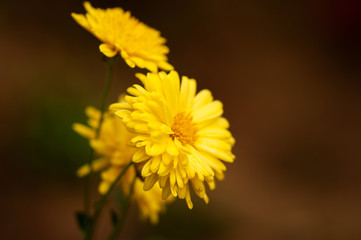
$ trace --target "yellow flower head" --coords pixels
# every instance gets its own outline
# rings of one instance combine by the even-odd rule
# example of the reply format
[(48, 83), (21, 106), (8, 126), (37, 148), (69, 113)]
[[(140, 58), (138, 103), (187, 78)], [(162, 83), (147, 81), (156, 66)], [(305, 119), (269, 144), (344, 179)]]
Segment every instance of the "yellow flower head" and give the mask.
[(169, 51), (168, 47), (163, 44), (167, 41), (162, 37), (160, 36), (160, 32), (152, 28), (132, 17), (129, 11), (125, 12), (122, 8), (111, 8), (105, 9), (93, 8), (89, 2), (84, 2), (84, 7), (87, 11), (86, 15), (72, 13), (72, 17), (82, 26), (103, 42), (99, 47), (100, 51), (107, 57), (113, 57), (119, 53), (129, 66), (133, 68), (137, 66), (141, 68), (146, 68), (152, 72), (156, 72), (158, 68), (166, 70), (174, 69), (167, 61), (166, 55)]
[[(92, 162), (92, 171), (101, 171), (101, 181), (98, 189), (101, 194), (105, 194), (113, 182), (121, 172), (130, 162), (135, 151), (135, 149), (127, 144), (133, 136), (126, 129), (119, 118), (110, 113), (105, 113), (104, 118), (98, 139), (95, 138), (96, 132), (100, 119), (100, 111), (92, 107), (87, 107), (86, 112), (89, 118), (87, 126), (78, 123), (73, 125), (74, 130), (89, 140), (91, 146), (99, 157)], [(139, 207), (142, 218), (150, 218), (152, 223), (158, 222), (158, 215), (165, 207), (165, 202), (161, 196), (161, 190), (159, 187), (150, 192), (143, 191), (143, 182), (136, 178), (132, 200), (136, 202)], [(136, 176), (136, 171), (134, 167), (130, 167), (122, 178), (120, 182), (124, 194), (129, 195), (130, 189), (133, 180)], [(90, 167), (87, 163), (76, 172), (80, 178), (90, 173)]]
[(221, 101), (213, 100), (210, 90), (203, 90), (196, 94), (196, 81), (183, 76), (181, 83), (177, 72), (171, 71), (168, 75), (164, 72), (156, 73), (150, 73), (146, 76), (141, 74), (136, 74), (145, 87), (136, 84), (127, 89), (132, 96), (125, 96), (126, 102), (112, 104), (110, 109), (121, 118), (126, 126), (135, 136), (130, 141), (136, 146), (137, 150), (132, 158), (133, 162), (144, 164), (141, 173), (145, 179), (144, 190), (150, 190), (157, 181), (162, 189), (163, 199), (167, 199), (169, 195), (183, 199), (185, 198), (189, 208), (193, 207), (190, 195), (189, 183), (191, 183), (196, 194), (208, 203), (204, 182), (208, 183), (210, 189), (215, 189), (215, 177), (222, 180), (226, 167), (222, 161), (233, 162), (235, 156), (230, 152), (235, 141), (228, 129), (229, 125), (228, 121), (222, 117), (223, 107)]
[(139, 179), (136, 179), (132, 198), (136, 201), (140, 211), (140, 215), (141, 219), (145, 220), (145, 219), (149, 218), (151, 223), (155, 224), (158, 223), (159, 217), (159, 213), (165, 211), (165, 203), (168, 202), (172, 201), (173, 199), (166, 200), (166, 201), (162, 199), (162, 192), (158, 185), (157, 187), (156, 187), (152, 189), (154, 191), (144, 191), (143, 188), (144, 183)]

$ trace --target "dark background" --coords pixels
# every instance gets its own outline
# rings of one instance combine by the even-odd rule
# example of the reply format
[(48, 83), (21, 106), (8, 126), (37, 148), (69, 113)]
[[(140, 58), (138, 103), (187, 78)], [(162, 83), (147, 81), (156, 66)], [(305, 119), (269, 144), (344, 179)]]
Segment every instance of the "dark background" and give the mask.
[[(197, 78), (199, 89), (207, 88), (224, 103), (225, 115), (231, 123), (231, 130), (236, 139), (234, 151), (237, 158), (233, 164), (229, 164), (225, 179), (210, 194), (210, 203), (206, 205), (195, 198), (194, 210), (188, 210), (184, 201), (179, 200), (171, 205), (155, 227), (138, 221), (136, 209), (132, 209), (123, 234), (128, 239), (146, 239), (153, 236), (161, 236), (167, 239), (318, 239), (361, 239), (361, 110), (361, 46), (361, 6), (358, 0), (284, 1), (252, 0), (204, 1), (99, 1), (91, 1), (95, 7), (122, 7), (147, 24), (161, 31), (170, 49), (169, 59), (181, 75)], [(2, 1), (0, 11), (0, 82), (1, 137), (0, 204), (0, 239), (82, 239), (74, 218), (74, 211), (82, 209), (84, 180), (75, 178), (75, 170), (89, 158), (89, 148), (86, 141), (71, 130), (73, 122), (85, 122), (84, 108), (88, 105), (99, 106), (103, 87), (106, 67), (98, 50), (99, 41), (76, 23), (70, 16), (71, 12), (84, 13), (81, 1), (20, 1)], [(129, 69), (123, 61), (117, 60), (109, 103), (116, 101), (118, 94), (137, 81), (133, 75), (140, 69)], [(108, 228), (108, 217), (104, 215), (104, 220), (98, 235), (103, 240)]]

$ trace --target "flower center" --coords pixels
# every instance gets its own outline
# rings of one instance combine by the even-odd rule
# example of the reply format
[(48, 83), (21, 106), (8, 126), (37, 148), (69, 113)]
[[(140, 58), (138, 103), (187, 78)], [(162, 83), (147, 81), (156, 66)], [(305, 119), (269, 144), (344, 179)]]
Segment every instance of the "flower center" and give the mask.
[(174, 122), (171, 128), (175, 134), (171, 134), (172, 139), (176, 138), (183, 144), (187, 144), (193, 145), (197, 138), (197, 130), (198, 130), (193, 122), (192, 123), (193, 118), (191, 115), (183, 113), (178, 113), (174, 118)]

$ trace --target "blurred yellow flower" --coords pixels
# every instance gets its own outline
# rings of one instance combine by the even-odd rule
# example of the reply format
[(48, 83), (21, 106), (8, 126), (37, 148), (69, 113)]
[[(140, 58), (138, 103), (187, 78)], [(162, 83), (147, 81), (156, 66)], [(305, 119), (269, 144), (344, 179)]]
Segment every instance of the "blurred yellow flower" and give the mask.
[(105, 9), (93, 8), (89, 2), (84, 2), (84, 7), (87, 12), (85, 15), (81, 14), (71, 13), (72, 17), (82, 26), (103, 42), (99, 47), (100, 51), (107, 57), (113, 57), (119, 53), (129, 66), (133, 68), (137, 66), (141, 68), (146, 68), (152, 72), (156, 72), (160, 68), (164, 70), (170, 70), (174, 68), (167, 62), (166, 55), (169, 51), (168, 47), (164, 45), (166, 41), (160, 34), (160, 32), (152, 28), (132, 17), (129, 11), (125, 11), (120, 8), (111, 8)]
[(168, 202), (172, 201), (174, 199), (163, 200), (161, 196), (163, 195), (159, 186), (155, 187), (153, 191), (144, 191), (143, 187), (144, 183), (139, 179), (137, 177), (135, 184), (132, 199), (137, 202), (140, 212), (140, 217), (144, 220), (149, 218), (151, 223), (155, 224), (158, 223), (159, 217), (159, 213), (164, 212), (165, 210), (165, 203)]
[(167, 199), (171, 194), (175, 197), (185, 199), (190, 210), (193, 206), (190, 195), (190, 182), (197, 195), (208, 203), (209, 199), (206, 193), (204, 182), (208, 183), (210, 189), (215, 189), (215, 177), (222, 180), (226, 167), (222, 161), (233, 162), (235, 156), (230, 152), (235, 141), (228, 129), (229, 125), (228, 121), (222, 117), (224, 107), (220, 101), (214, 100), (209, 90), (203, 90), (196, 94), (196, 81), (183, 76), (181, 83), (177, 72), (171, 71), (168, 75), (164, 72), (156, 73), (150, 73), (146, 76), (142, 74), (136, 74), (145, 87), (136, 84), (127, 89), (132, 96), (125, 96), (126, 102), (111, 104), (110, 109), (122, 119), (128, 130), (135, 135), (130, 141), (138, 148), (132, 159), (135, 163), (144, 164), (141, 173), (145, 179), (144, 190), (150, 190), (157, 181), (162, 189), (163, 199)]
[[(92, 162), (92, 171), (101, 171), (101, 181), (99, 185), (98, 190), (101, 194), (105, 194), (113, 182), (124, 168), (129, 164), (136, 149), (127, 144), (133, 136), (127, 131), (119, 118), (110, 113), (105, 113), (99, 136), (97, 139), (95, 137), (101, 114), (98, 110), (92, 107), (87, 107), (86, 112), (88, 118), (88, 126), (77, 124), (73, 125), (74, 130), (89, 140), (91, 146), (99, 158)], [(159, 187), (150, 192), (143, 191), (143, 182), (137, 178), (136, 180), (132, 197), (132, 200), (136, 202), (140, 210), (141, 217), (150, 219), (152, 223), (158, 222), (158, 215), (160, 211), (164, 210), (166, 202), (161, 198), (161, 190)], [(130, 188), (133, 180), (136, 176), (136, 171), (134, 167), (130, 167), (121, 179), (119, 183), (123, 191), (127, 196), (130, 192)], [(80, 178), (90, 173), (90, 166), (87, 164), (77, 170), (77, 174)]]

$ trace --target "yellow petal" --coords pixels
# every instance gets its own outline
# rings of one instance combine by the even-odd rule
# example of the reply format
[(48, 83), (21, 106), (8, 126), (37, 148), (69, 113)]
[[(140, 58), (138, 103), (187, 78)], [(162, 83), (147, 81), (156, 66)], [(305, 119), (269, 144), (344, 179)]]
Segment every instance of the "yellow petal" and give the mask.
[(76, 173), (78, 177), (83, 177), (89, 174), (90, 170), (90, 166), (87, 164), (84, 165), (78, 169)]
[(186, 195), (186, 187), (182, 187), (184, 188), (178, 188), (178, 196), (180, 199), (184, 199)]
[(164, 188), (163, 187), (162, 195), (162, 199), (165, 200), (170, 196), (171, 192), (169, 181), (167, 181), (167, 182)]
[(108, 190), (110, 186), (109, 182), (103, 181), (99, 184), (98, 190), (100, 194), (105, 194)]
[(192, 109), (191, 108), (196, 91), (196, 81), (193, 79), (188, 79), (188, 78), (183, 76), (182, 79), (182, 81), (180, 89), (180, 103), (179, 110), (180, 112), (184, 112), (190, 109)]
[(158, 63), (159, 67), (162, 69), (167, 71), (172, 70), (175, 68), (170, 64), (166, 62), (161, 61), (163, 62)]
[(170, 172), (169, 177), (170, 181), (170, 185), (173, 186), (175, 185), (176, 181), (176, 176), (174, 171), (173, 168)]
[(211, 102), (213, 99), (211, 92), (208, 90), (202, 90), (195, 96), (194, 100), (193, 109), (192, 107), (193, 112), (196, 112), (198, 109), (199, 108)]
[(88, 117), (91, 118), (98, 120), (100, 119), (101, 115), (100, 111), (97, 109), (91, 106), (90, 106), (86, 107), (86, 108), (85, 112)]
[(198, 144), (200, 145), (197, 145), (197, 148), (206, 152), (224, 161), (229, 162), (233, 162), (235, 157), (234, 156), (233, 154), (226, 152), (222, 150), (218, 149), (214, 147), (211, 147), (207, 145), (202, 144)]
[(74, 131), (75, 131), (81, 135), (86, 138), (91, 139), (95, 138), (95, 130), (84, 125), (75, 123), (74, 125), (73, 123), (73, 127)]
[(88, 30), (89, 30), (90, 27), (87, 20), (84, 15), (81, 14), (71, 13), (71, 15), (76, 22), (83, 27)]
[(106, 158), (98, 158), (100, 159), (96, 159), (92, 161), (92, 170), (96, 172), (97, 171), (99, 171), (106, 167), (109, 163), (109, 160)]
[(169, 168), (164, 165), (162, 161), (160, 164), (160, 166), (158, 171), (158, 175), (161, 176), (166, 176), (169, 172)]
[(140, 148), (142, 149), (138, 149), (134, 154), (132, 158), (132, 161), (135, 163), (139, 163), (149, 159), (150, 157), (151, 156), (147, 155), (144, 149), (145, 148)]
[(177, 184), (179, 188), (183, 188), (184, 187), (184, 183), (182, 177), (181, 179), (181, 175), (178, 168), (175, 169), (175, 174), (177, 182)]
[(144, 68), (145, 67), (145, 63), (143, 59), (138, 57), (130, 57), (130, 58), (135, 64), (136, 65), (141, 68)]
[(151, 144), (148, 144), (145, 149), (147, 154), (151, 156), (157, 156), (165, 152), (166, 146), (165, 144), (161, 143), (155, 143)]
[[(157, 69), (157, 64), (153, 62), (148, 61), (147, 60), (144, 64), (147, 69), (152, 72), (157, 72), (158, 68)], [(159, 67), (164, 69), (163, 67), (159, 66)]]
[(166, 184), (169, 177), (167, 176), (161, 176), (157, 179), (159, 179), (159, 186), (160, 188), (164, 188)]
[(150, 169), (151, 161), (147, 161), (144, 165), (142, 169), (141, 174), (143, 177), (148, 177), (152, 175), (152, 173)]
[(135, 64), (131, 59), (127, 58), (125, 59), (124, 59), (128, 66), (131, 66), (129, 67), (134, 68), (136, 65)]
[(210, 190), (214, 190), (215, 188), (215, 181), (214, 180), (212, 181), (207, 181), (208, 185), (210, 189)]
[(222, 138), (227, 138), (231, 137), (231, 133), (227, 130), (223, 128), (204, 128), (198, 131), (198, 135), (202, 137)]
[(167, 154), (164, 154), (160, 157), (162, 157), (162, 164), (166, 165), (164, 166), (169, 166), (169, 165), (171, 162), (173, 158), (171, 155)]
[(158, 176), (157, 174), (153, 174), (145, 178), (144, 184), (143, 187), (144, 191), (147, 191), (151, 189), (157, 181), (158, 180)]
[(116, 48), (115, 47), (105, 43), (104, 43), (99, 46), (100, 53), (101, 52), (106, 56), (110, 58), (114, 57), (117, 53), (118, 52)]
[(185, 195), (186, 202), (188, 206), (189, 209), (192, 209), (193, 207), (193, 202), (192, 204), (189, 188), (188, 184), (186, 187), (186, 197)]
[(153, 157), (151, 161), (152, 161), (150, 168), (153, 173), (156, 173), (158, 170), (160, 165), (161, 159), (161, 157), (159, 156), (155, 157)]
[(223, 113), (223, 106), (221, 102), (216, 100), (201, 107), (196, 111), (193, 113), (194, 119), (195, 122), (200, 123), (204, 121), (211, 120), (221, 116)]
[(222, 151), (227, 152), (231, 151), (231, 145), (222, 139), (212, 138), (203, 137), (199, 137), (197, 140), (196, 145), (206, 145), (210, 147), (215, 148)]
[(127, 110), (131, 109), (130, 105), (128, 103), (124, 102), (122, 103), (115, 103), (110, 105), (109, 109), (111, 112), (115, 112), (117, 111), (126, 109)]
[(173, 140), (169, 139), (167, 142), (166, 149), (167, 153), (173, 156), (177, 156), (179, 153), (178, 149), (175, 144)]

